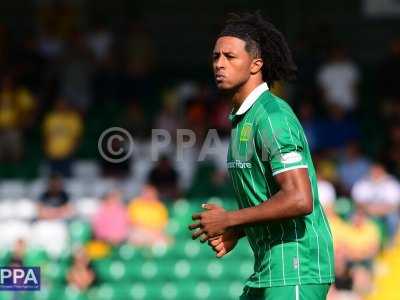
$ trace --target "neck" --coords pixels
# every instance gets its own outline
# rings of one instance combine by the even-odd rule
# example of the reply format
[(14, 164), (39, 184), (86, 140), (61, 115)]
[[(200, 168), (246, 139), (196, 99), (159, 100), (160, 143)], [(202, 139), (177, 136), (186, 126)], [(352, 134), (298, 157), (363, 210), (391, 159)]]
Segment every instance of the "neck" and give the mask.
[(237, 88), (233, 93), (232, 98), (232, 104), (235, 108), (239, 108), (244, 101), (247, 96), (258, 86), (264, 82), (260, 79), (256, 80), (249, 80), (245, 83)]

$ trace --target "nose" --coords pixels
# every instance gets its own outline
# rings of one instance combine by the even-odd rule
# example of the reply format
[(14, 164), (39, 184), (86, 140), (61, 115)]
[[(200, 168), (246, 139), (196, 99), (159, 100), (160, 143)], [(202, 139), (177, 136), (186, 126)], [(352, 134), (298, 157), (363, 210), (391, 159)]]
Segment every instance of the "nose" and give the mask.
[(220, 56), (214, 60), (214, 66), (217, 71), (223, 68), (224, 68), (224, 61), (223, 56)]

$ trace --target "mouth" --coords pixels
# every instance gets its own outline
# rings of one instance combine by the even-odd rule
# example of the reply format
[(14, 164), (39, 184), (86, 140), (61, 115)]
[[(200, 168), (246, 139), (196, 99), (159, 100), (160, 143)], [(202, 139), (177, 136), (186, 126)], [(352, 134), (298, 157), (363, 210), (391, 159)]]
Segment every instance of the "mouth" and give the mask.
[(215, 78), (217, 82), (221, 82), (222, 81), (225, 79), (225, 76), (221, 74), (216, 74)]

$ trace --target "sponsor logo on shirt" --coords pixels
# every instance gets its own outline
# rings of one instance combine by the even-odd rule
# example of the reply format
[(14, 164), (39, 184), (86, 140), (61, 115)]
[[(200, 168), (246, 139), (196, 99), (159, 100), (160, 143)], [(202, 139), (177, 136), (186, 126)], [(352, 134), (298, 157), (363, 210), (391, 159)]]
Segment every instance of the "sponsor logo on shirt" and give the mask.
[(240, 141), (244, 141), (245, 142), (249, 140), (251, 135), (252, 125), (252, 123), (245, 123), (242, 128), (240, 135)]
[(244, 162), (237, 160), (236, 161), (232, 161), (227, 163), (228, 169), (236, 168), (245, 169), (252, 168), (252, 163), (248, 162)]
[(296, 163), (302, 160), (302, 157), (300, 153), (298, 152), (288, 152), (290, 153), (286, 153), (281, 156), (281, 163), (285, 164), (289, 164)]

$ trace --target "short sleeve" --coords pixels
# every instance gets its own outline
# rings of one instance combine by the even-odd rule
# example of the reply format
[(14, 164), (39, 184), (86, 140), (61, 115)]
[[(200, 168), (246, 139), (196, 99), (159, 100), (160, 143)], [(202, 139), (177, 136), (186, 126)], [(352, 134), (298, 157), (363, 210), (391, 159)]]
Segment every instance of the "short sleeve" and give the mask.
[(264, 153), (263, 158), (267, 158), (266, 161), (270, 166), (273, 176), (286, 171), (299, 168), (308, 168), (304, 150), (304, 144), (303, 131), (299, 123), (295, 119), (285, 115), (284, 113), (276, 113), (271, 115), (267, 115), (259, 124), (257, 137), (259, 145)]

